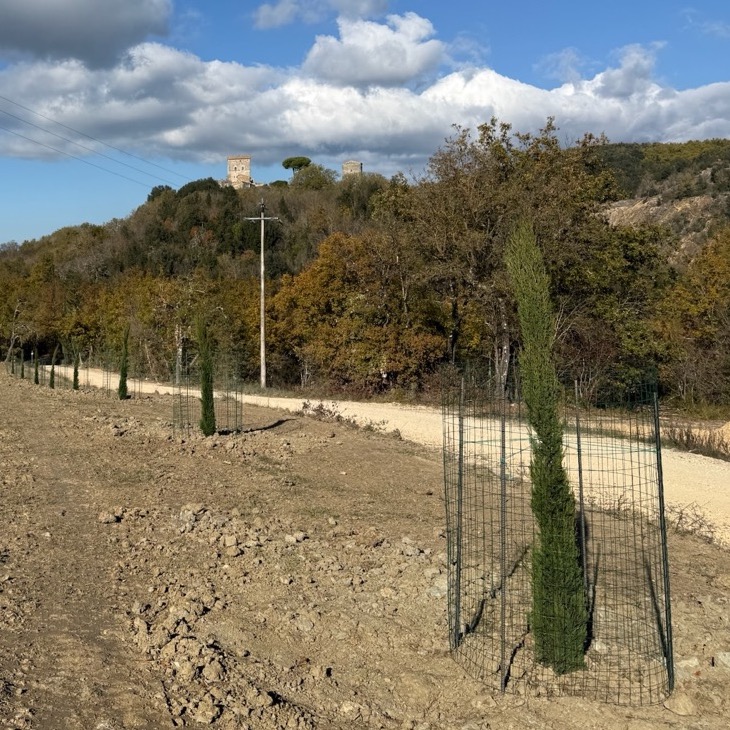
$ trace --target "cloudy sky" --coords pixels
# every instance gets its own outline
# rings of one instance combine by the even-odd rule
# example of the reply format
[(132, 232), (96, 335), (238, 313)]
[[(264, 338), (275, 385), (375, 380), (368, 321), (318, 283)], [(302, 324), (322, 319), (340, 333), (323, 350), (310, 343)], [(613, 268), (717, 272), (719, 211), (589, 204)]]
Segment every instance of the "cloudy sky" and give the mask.
[(586, 132), (605, 133), (611, 141), (674, 141), (730, 136), (730, 4), (725, 0), (614, 0), (610, 3), (551, 3), (539, 0), (511, 3), (428, 0), (193, 0), (0, 0), (0, 242), (35, 238), (67, 225), (123, 218), (144, 201), (153, 185), (168, 184), (177, 187), (194, 178), (224, 178), (227, 155), (251, 154), (254, 179), (265, 182), (288, 177), (280, 162), (290, 155), (304, 155), (339, 172), (344, 159), (361, 159), (365, 169), (389, 176), (398, 171), (418, 173), (456, 125), (472, 128), (494, 116), (521, 131), (535, 131), (554, 115), (561, 139), (570, 144)]

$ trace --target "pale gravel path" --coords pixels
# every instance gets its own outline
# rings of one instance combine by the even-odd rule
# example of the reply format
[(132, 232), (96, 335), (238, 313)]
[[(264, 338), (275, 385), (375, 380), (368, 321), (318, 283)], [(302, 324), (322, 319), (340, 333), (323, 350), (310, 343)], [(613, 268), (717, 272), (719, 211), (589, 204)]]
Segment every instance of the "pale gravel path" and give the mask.
[[(665, 500), (668, 507), (678, 509), (689, 507), (690, 513), (699, 509), (712, 526), (715, 541), (730, 548), (730, 462), (672, 449), (664, 448), (662, 454)], [(321, 403), (327, 409), (362, 426), (372, 425), (385, 432), (399, 432), (403, 439), (434, 448), (441, 448), (443, 444), (442, 417), (439, 409), (390, 403), (369, 403), (315, 399), (311, 404), (315, 406)], [(294, 412), (301, 411), (306, 399), (243, 395), (239, 397), (244, 403)], [(130, 381), (130, 391), (173, 395), (172, 386), (142, 381)], [(84, 368), (80, 376), (86, 384), (99, 387), (104, 385), (104, 371)], [(65, 375), (62, 368), (57, 369)]]

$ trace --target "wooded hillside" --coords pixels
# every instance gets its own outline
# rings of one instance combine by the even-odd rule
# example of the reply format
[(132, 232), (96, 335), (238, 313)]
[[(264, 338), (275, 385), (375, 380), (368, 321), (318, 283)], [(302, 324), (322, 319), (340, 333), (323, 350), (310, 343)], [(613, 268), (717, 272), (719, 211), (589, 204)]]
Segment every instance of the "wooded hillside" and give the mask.
[[(126, 329), (138, 366), (154, 377), (170, 378), (179, 343), (194, 339), (195, 322), (204, 319), (217, 350), (225, 353), (241, 376), (255, 380), (258, 367), (259, 226), (245, 218), (256, 217), (263, 197), (267, 215), (280, 218), (266, 225), (268, 367), (271, 384), (284, 387), (313, 387), (356, 394), (417, 392), (429, 388), (440, 365), (480, 358), (504, 369), (520, 343), (515, 306), (505, 270), (504, 247), (518, 220), (531, 220), (545, 259), (559, 323), (555, 345), (562, 377), (577, 378), (584, 389), (608, 370), (624, 382), (656, 372), (664, 395), (686, 405), (730, 404), (730, 140), (664, 145), (614, 145), (590, 135), (565, 148), (550, 120), (538, 135), (522, 134), (494, 120), (474, 130), (456, 129), (418, 179), (353, 174), (338, 182), (332, 173), (314, 164), (297, 170), (290, 183), (237, 191), (208, 178), (175, 189), (153, 188), (146, 202), (125, 219), (61, 229), (39, 240), (0, 247), (0, 358), (21, 351), (49, 356), (58, 345), (67, 359), (119, 352)], [(655, 215), (660, 207), (674, 206), (674, 218)], [(702, 205), (680, 207), (677, 203), (703, 199)]]

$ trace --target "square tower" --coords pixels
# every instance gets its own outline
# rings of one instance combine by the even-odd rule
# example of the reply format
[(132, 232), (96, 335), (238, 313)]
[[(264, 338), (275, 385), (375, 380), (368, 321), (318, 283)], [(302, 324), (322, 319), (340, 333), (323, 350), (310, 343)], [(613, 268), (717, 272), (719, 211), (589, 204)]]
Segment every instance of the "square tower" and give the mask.
[(353, 160), (349, 160), (342, 163), (342, 176), (351, 175), (357, 175), (362, 174), (363, 169), (363, 165), (361, 162)]
[(240, 155), (236, 156), (229, 156), (227, 159), (227, 180), (234, 188), (238, 189), (252, 185), (251, 170), (251, 157), (248, 155)]

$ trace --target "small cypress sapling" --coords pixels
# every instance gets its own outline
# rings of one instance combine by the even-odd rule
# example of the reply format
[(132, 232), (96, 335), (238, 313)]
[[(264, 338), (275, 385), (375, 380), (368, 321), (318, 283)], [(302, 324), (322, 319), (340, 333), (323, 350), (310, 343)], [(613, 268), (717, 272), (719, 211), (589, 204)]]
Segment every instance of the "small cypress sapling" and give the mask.
[(126, 400), (128, 397), (128, 388), (127, 384), (128, 374), (128, 350), (129, 328), (128, 326), (125, 330), (122, 345), (122, 351), (120, 363), (119, 381), (118, 388), (118, 396), (120, 400)]
[(58, 351), (58, 345), (56, 345), (53, 352), (51, 366), (49, 382), (49, 386), (51, 389), (55, 389), (55, 363)]
[(200, 427), (204, 436), (212, 436), (216, 430), (213, 381), (213, 357), (210, 338), (202, 318), (197, 325), (197, 336), (199, 352), (201, 391), (201, 412)]
[(24, 362), (24, 354), (21, 350), (20, 372), (20, 379), (24, 379), (25, 375)]
[(37, 347), (34, 352), (34, 384), (38, 385), (40, 381), (39, 374), (39, 365), (38, 352)]
[(563, 425), (559, 413), (559, 386), (552, 353), (555, 323), (549, 292), (549, 280), (532, 226), (523, 221), (512, 232), (506, 250), (506, 263), (516, 298), (523, 347), (519, 358), (523, 392), (532, 431), (530, 473), (532, 483), (531, 506), (539, 531), (532, 553), (532, 586), (533, 596), (531, 618), (537, 660), (562, 674), (582, 668), (588, 628), (588, 620), (579, 550), (575, 529), (575, 501), (563, 462)]
[(73, 373), (72, 390), (79, 390), (79, 356), (78, 352), (75, 352), (73, 362)]

